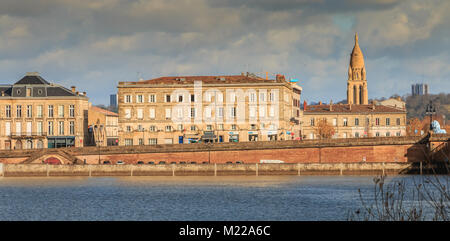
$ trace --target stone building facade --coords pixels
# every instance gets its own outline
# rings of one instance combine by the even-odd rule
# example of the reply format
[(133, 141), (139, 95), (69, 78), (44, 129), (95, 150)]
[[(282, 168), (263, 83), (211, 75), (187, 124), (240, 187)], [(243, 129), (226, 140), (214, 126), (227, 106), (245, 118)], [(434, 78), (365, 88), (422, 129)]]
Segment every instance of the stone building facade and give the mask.
[(90, 106), (89, 109), (88, 122), (89, 126), (88, 129), (89, 137), (87, 141), (88, 145), (107, 146), (114, 146), (119, 144), (118, 125), (118, 114), (114, 112), (98, 107), (94, 106)]
[(388, 106), (371, 104), (367, 105), (331, 104), (310, 105), (312, 106), (304, 105), (303, 118), (303, 126), (304, 139), (317, 139), (321, 137), (318, 134), (317, 126), (320, 120), (326, 120), (328, 124), (333, 127), (334, 131), (332, 138), (344, 138), (375, 137), (406, 136), (406, 110)]
[(264, 79), (251, 74), (244, 74), (239, 75), (225, 76), (191, 76), (163, 77), (135, 82), (118, 82), (119, 145), (134, 145), (167, 144), (201, 142), (234, 142), (280, 140), (287, 140), (300, 138), (300, 132), (299, 121), (301, 117), (300, 98), (302, 88), (294, 82), (286, 81), (283, 75), (277, 75), (276, 79)]
[(26, 74), (23, 78), (12, 85), (4, 85), (0, 86), (0, 149), (23, 149), (69, 147), (72, 146), (79, 147), (84, 145), (84, 141), (86, 136), (88, 108), (89, 104), (85, 93), (78, 93), (73, 86), (71, 90), (56, 84), (50, 83), (34, 72)]

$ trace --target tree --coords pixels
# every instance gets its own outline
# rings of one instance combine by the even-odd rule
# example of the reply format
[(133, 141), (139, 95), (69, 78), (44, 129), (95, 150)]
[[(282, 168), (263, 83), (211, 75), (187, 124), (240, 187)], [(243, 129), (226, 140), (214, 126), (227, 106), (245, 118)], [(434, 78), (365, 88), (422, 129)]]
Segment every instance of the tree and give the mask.
[(321, 119), (323, 120), (320, 120), (315, 128), (315, 132), (320, 138), (321, 139), (328, 139), (332, 137), (335, 133), (335, 130), (333, 126), (328, 123), (326, 119)]

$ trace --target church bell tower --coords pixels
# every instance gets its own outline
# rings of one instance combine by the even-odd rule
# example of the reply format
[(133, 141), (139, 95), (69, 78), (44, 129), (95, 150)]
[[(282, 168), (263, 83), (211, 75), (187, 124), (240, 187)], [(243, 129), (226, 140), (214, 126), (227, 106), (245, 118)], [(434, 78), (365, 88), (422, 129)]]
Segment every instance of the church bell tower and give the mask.
[(363, 54), (359, 46), (358, 40), (358, 36), (359, 35), (355, 34), (355, 44), (350, 58), (350, 62), (348, 70), (347, 93), (347, 104), (355, 104), (357, 105), (362, 104), (368, 104), (368, 95), (367, 86), (366, 73)]

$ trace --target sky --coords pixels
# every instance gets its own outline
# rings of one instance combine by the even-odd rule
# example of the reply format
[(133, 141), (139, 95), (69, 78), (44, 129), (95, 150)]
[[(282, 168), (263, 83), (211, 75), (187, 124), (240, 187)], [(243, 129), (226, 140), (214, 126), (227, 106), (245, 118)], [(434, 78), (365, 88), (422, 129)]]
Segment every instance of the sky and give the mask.
[(276, 74), (283, 74), (288, 78), (296, 78), (303, 89), (302, 101), (315, 102), (335, 102), (346, 99), (346, 87), (349, 59), (354, 43), (354, 33), (358, 33), (359, 43), (364, 55), (367, 75), (369, 98), (389, 97), (394, 94), (404, 95), (411, 92), (411, 83), (427, 83), (431, 93), (450, 93), (450, 0), (280, 0), (128, 0), (0, 0), (0, 84), (12, 84), (29, 72), (39, 72), (44, 79), (68, 87), (75, 85), (79, 91), (85, 91), (93, 104), (109, 104), (109, 95), (117, 92), (118, 81), (134, 81), (165, 76), (200, 75), (234, 75), (243, 72), (252, 72), (264, 77), (267, 71), (272, 78)]

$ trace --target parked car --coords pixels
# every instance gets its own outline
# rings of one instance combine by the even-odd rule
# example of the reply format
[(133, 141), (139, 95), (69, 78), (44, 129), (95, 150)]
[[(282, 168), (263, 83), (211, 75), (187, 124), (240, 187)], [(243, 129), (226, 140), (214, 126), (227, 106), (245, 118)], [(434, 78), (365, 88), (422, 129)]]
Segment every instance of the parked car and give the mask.
[(174, 161), (173, 161), (169, 164), (178, 164)]
[(118, 165), (122, 165), (126, 163), (120, 160), (119, 161), (118, 160), (116, 164)]
[(243, 164), (243, 161), (236, 161), (237, 164)]
[(195, 163), (197, 162), (194, 161), (190, 162), (190, 164), (197, 164)]
[(166, 164), (166, 162), (164, 161), (160, 161), (159, 164)]
[(226, 164), (232, 164), (234, 162), (230, 161), (227, 161)]
[(144, 162), (142, 161), (138, 161), (137, 164), (144, 164)]
[(155, 162), (151, 161), (149, 161), (148, 164), (155, 164)]
[(202, 164), (208, 164), (208, 162), (204, 161), (203, 160)]
[(186, 162), (185, 161), (181, 161), (180, 164), (186, 164)]
[(103, 164), (111, 164), (111, 162), (109, 161), (103, 161)]

